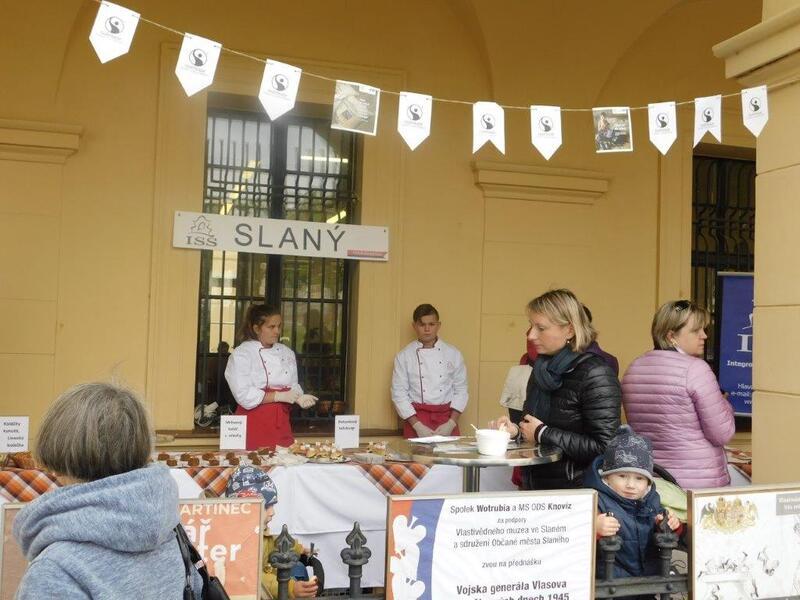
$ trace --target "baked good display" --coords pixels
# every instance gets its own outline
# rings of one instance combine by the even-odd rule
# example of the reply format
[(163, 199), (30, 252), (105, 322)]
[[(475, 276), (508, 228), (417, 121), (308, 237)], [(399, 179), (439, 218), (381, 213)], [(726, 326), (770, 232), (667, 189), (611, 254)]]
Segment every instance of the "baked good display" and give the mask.
[(177, 460), (173, 458), (170, 458), (166, 460), (166, 462), (167, 466), (172, 467), (176, 467), (178, 466), (178, 462)]
[(312, 444), (295, 442), (289, 449), (289, 453), (306, 458), (312, 462), (325, 463), (342, 462), (346, 462), (347, 458), (343, 454), (341, 450), (329, 441), (313, 443)]
[(216, 458), (211, 458), (213, 459), (208, 460), (208, 465), (211, 466), (218, 466), (220, 465), (220, 461)]
[(375, 454), (380, 456), (384, 456), (386, 454), (387, 442), (383, 441), (377, 442), (369, 442), (367, 450), (368, 453)]
[(217, 456), (212, 452), (207, 452), (202, 454), (202, 459), (207, 461), (215, 458)]
[(157, 454), (157, 460), (160, 461), (165, 461), (169, 459), (170, 459), (170, 455), (167, 453), (162, 453), (164, 452)]
[(240, 460), (238, 457), (234, 456), (227, 459), (227, 461), (230, 466), (237, 466), (240, 464)]
[(186, 461), (188, 466), (193, 467), (200, 466), (200, 460), (197, 456), (192, 456)]

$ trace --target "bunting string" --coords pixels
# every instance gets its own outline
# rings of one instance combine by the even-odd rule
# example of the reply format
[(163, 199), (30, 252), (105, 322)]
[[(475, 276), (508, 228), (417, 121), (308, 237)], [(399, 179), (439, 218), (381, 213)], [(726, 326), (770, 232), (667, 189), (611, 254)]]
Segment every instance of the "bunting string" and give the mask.
[(385, 90), (312, 72), (240, 51), (160, 23), (105, 0), (92, 0), (101, 7), (89, 38), (101, 61), (105, 62), (128, 52), (137, 23), (141, 22), (184, 39), (175, 73), (189, 96), (212, 84), (219, 54), (223, 52), (264, 65), (265, 71), (259, 96), (272, 120), (293, 108), (301, 75), (335, 84), (332, 127), (369, 135), (376, 134), (380, 94), (399, 97), (398, 130), (412, 150), (429, 135), (432, 103), (472, 106), (473, 110), (473, 153), (489, 140), (503, 153), (505, 145), (503, 110), (530, 111), (532, 144), (548, 159), (561, 144), (561, 113), (592, 113), (595, 127), (596, 152), (628, 152), (633, 150), (631, 112), (648, 110), (650, 126), (650, 141), (665, 155), (677, 135), (675, 107), (695, 106), (695, 146), (707, 131), (721, 142), (721, 100), (742, 97), (743, 124), (757, 137), (768, 120), (767, 90), (773, 91), (800, 82), (800, 77), (774, 84), (690, 100), (634, 106), (580, 108), (551, 106), (526, 106), (444, 98), (403, 91)]

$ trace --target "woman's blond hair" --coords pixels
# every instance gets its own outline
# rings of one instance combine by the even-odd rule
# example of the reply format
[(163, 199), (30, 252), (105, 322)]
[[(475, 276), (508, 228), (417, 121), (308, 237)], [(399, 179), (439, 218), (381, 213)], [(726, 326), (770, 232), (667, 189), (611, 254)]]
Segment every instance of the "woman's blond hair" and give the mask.
[(693, 324), (702, 328), (707, 327), (710, 321), (710, 314), (706, 309), (688, 300), (666, 302), (655, 313), (651, 327), (651, 333), (655, 349), (666, 350), (673, 350), (674, 344), (667, 339), (670, 333), (675, 334), (688, 324), (694, 316)]
[(563, 326), (572, 325), (574, 332), (574, 337), (570, 343), (570, 347), (577, 352), (584, 352), (596, 337), (596, 333), (585, 312), (582, 305), (571, 290), (566, 289), (558, 289), (549, 291), (530, 301), (527, 306), (527, 312), (542, 314), (555, 324)]
[(49, 471), (83, 481), (91, 481), (141, 468), (148, 463), (153, 447), (153, 435), (146, 409), (131, 390), (114, 384), (96, 382), (80, 384), (69, 389), (58, 397), (43, 418), (39, 431), (35, 454), (40, 464)]

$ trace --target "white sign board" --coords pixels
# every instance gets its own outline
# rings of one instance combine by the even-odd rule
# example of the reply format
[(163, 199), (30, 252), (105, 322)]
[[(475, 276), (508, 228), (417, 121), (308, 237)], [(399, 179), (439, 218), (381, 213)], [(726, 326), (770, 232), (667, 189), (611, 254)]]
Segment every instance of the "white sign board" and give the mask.
[(246, 449), (246, 428), (247, 416), (242, 415), (240, 416), (222, 416), (220, 419), (220, 450), (239, 450)]
[(29, 417), (25, 416), (17, 417), (0, 417), (0, 452), (6, 453), (23, 452), (28, 450), (29, 428)]
[(800, 484), (733, 488), (690, 491), (689, 507), (692, 536), (692, 578), (690, 584), (695, 598), (797, 598), (800, 594)]
[(387, 600), (405, 600), (449, 598), (492, 600), (522, 599), (585, 600), (592, 598), (594, 582), (594, 565), (596, 492), (592, 490), (535, 492), (426, 497), (391, 496), (389, 504), (387, 530)]
[(223, 250), (255, 253), (380, 261), (389, 261), (388, 228), (384, 227), (258, 218), (176, 211), (173, 232), (173, 247), (203, 250)]
[(335, 417), (335, 444), (339, 449), (352, 448), (359, 448), (360, 422), (360, 417), (357, 415), (339, 415)]

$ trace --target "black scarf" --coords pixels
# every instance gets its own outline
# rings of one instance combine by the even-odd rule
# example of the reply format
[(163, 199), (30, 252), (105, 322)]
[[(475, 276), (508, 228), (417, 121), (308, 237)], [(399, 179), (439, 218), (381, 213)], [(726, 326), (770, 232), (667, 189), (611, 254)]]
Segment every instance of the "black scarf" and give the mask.
[(546, 423), (551, 409), (551, 393), (562, 386), (562, 376), (572, 368), (577, 360), (582, 354), (575, 352), (567, 345), (556, 354), (551, 356), (545, 355), (539, 355), (533, 365), (533, 375), (530, 379), (526, 401), (523, 412), (531, 415)]

